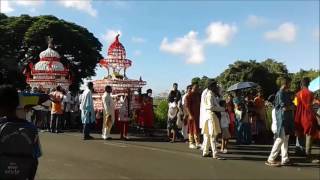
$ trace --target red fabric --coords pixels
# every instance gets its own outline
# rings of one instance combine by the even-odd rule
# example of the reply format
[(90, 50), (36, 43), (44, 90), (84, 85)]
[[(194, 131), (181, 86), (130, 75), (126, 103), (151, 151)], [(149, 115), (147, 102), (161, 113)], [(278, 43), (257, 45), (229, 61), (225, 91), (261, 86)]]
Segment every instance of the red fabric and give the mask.
[(199, 125), (199, 121), (197, 122), (193, 120), (189, 120), (188, 123), (188, 134), (193, 134), (194, 136), (194, 134), (198, 135), (200, 132)]
[(114, 127), (116, 127), (119, 132), (121, 128), (120, 127), (120, 122), (118, 116), (119, 118), (119, 110), (115, 110), (115, 118)]
[(235, 109), (233, 102), (231, 98), (230, 102), (229, 100), (226, 105), (227, 105), (227, 110), (229, 115), (230, 121), (229, 127), (229, 131), (232, 137), (236, 136), (235, 135), (235, 118), (234, 107)]
[(121, 138), (126, 137), (127, 137), (128, 131), (128, 122), (119, 122), (120, 126), (120, 136)]
[(152, 128), (153, 126), (154, 119), (153, 108), (153, 98), (149, 97), (146, 97), (144, 101), (143, 107), (142, 118), (142, 123), (145, 128)]
[(229, 131), (232, 137), (235, 137), (235, 113), (231, 111), (232, 112), (228, 112), (230, 120), (229, 129)]
[(295, 116), (295, 127), (298, 135), (300, 136), (308, 134), (314, 137), (318, 136), (317, 127), (317, 122), (314, 110), (313, 111), (312, 105), (314, 98), (313, 93), (306, 88), (304, 88), (298, 92), (296, 96), (297, 96), (297, 106)]
[(190, 113), (190, 115), (194, 118), (192, 119), (188, 119), (188, 133), (191, 134), (198, 134), (199, 132), (199, 122), (200, 110), (201, 94), (192, 92), (187, 95), (185, 100), (186, 106), (186, 107)]

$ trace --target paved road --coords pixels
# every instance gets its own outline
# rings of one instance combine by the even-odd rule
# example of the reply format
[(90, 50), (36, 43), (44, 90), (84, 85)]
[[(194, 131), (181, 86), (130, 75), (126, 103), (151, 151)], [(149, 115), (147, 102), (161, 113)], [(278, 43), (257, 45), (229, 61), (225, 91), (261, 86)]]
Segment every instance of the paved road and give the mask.
[[(209, 158), (202, 158), (200, 150), (194, 150), (188, 149), (186, 143), (172, 143), (157, 141), (150, 142), (142, 138), (131, 138), (131, 141), (121, 141), (117, 139), (109, 141), (101, 140), (98, 134), (94, 135), (97, 139), (95, 140), (83, 141), (80, 133), (69, 133), (56, 134), (41, 133), (41, 140), (43, 153), (36, 177), (38, 179), (140, 179), (240, 179), (301, 179), (305, 180), (310, 179), (320, 179), (320, 166), (307, 163), (299, 163), (292, 167), (283, 167), (277, 168), (269, 167), (264, 164), (271, 148), (270, 146), (233, 146), (229, 148), (230, 154), (226, 155), (227, 160), (216, 160)], [(292, 157), (292, 161), (301, 162), (302, 158)]]

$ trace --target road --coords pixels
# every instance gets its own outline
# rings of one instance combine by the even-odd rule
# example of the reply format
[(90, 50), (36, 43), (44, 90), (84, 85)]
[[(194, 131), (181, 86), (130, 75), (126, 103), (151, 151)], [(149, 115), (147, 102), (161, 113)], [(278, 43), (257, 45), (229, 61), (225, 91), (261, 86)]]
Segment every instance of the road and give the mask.
[[(291, 156), (292, 162), (297, 162), (294, 166), (288, 167), (268, 167), (264, 163), (271, 149), (271, 145), (230, 146), (229, 150), (230, 154), (225, 155), (226, 160), (217, 160), (210, 158), (202, 158), (200, 150), (188, 149), (187, 144), (182, 142), (174, 143), (163, 142), (158, 138), (154, 140), (138, 137), (131, 137), (130, 141), (121, 141), (117, 139), (106, 141), (101, 139), (99, 134), (94, 134), (95, 140), (91, 140), (83, 141), (80, 133), (74, 132), (55, 134), (46, 133), (40, 133), (43, 155), (40, 159), (36, 179), (86, 179), (90, 180), (101, 179), (195, 179), (269, 179), (301, 179), (305, 180), (312, 179), (320, 179), (320, 170), (319, 165), (304, 163), (302, 158)], [(118, 135), (114, 135), (113, 138), (118, 138)], [(315, 151), (319, 152), (319, 148)]]

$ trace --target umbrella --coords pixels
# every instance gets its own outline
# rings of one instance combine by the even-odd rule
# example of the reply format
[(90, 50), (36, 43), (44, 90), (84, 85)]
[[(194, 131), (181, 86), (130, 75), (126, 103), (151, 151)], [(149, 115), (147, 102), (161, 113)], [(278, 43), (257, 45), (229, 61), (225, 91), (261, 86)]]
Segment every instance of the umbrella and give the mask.
[(314, 92), (320, 89), (320, 76), (318, 76), (318, 77), (310, 82), (309, 87), (308, 87), (310, 91)]
[(259, 84), (257, 84), (253, 82), (240, 82), (238, 83), (237, 83), (231, 86), (227, 89), (227, 92), (232, 91), (243, 89), (248, 88), (254, 87), (258, 85)]

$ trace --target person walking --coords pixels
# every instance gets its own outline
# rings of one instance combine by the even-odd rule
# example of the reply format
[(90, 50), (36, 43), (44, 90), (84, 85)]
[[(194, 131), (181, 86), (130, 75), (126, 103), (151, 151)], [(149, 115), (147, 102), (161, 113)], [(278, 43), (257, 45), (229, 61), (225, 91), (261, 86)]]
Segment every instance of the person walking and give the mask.
[(202, 156), (205, 157), (211, 156), (209, 154), (209, 148), (211, 145), (212, 153), (212, 157), (215, 159), (220, 159), (220, 157), (216, 154), (218, 153), (216, 143), (217, 145), (217, 137), (221, 132), (221, 130), (219, 120), (215, 112), (221, 112), (225, 111), (225, 108), (220, 106), (215, 94), (218, 93), (218, 89), (219, 89), (216, 83), (217, 82), (209, 82), (208, 85), (208, 90), (204, 98), (204, 105), (203, 107), (205, 110), (204, 118), (205, 120), (201, 133), (203, 134), (203, 152)]
[(51, 114), (50, 127), (50, 131), (55, 133), (59, 133), (60, 132), (59, 125), (61, 124), (63, 112), (62, 105), (62, 101), (64, 96), (62, 92), (62, 88), (61, 86), (57, 86), (55, 91), (54, 91), (49, 95), (52, 102), (51, 109)]
[(128, 136), (128, 132), (129, 116), (129, 110), (128, 101), (128, 97), (124, 96), (121, 96), (119, 102), (119, 115), (118, 117), (120, 125), (120, 139), (123, 140), (129, 140)]
[[(289, 135), (292, 135), (294, 132), (294, 112), (293, 114), (294, 107), (293, 103), (291, 99), (289, 91), (290, 85), (290, 80), (287, 78), (283, 78), (281, 81), (281, 88), (277, 93), (275, 99), (274, 107), (275, 117), (272, 130), (273, 129), (275, 137), (276, 138), (274, 143), (270, 154), (265, 164), (270, 166), (291, 165), (288, 154), (288, 147)], [(281, 163), (277, 162), (276, 159), (281, 150)]]
[(314, 95), (313, 94), (308, 88), (308, 87), (310, 83), (310, 78), (306, 77), (301, 80), (301, 90), (296, 94), (297, 100), (297, 106), (295, 116), (295, 125), (297, 134), (300, 138), (305, 136), (305, 153), (307, 156), (308, 160), (315, 163), (319, 163), (319, 159), (314, 159), (311, 155), (312, 145), (312, 141), (315, 139), (319, 138), (319, 130), (317, 129), (318, 123), (317, 125), (316, 113), (313, 108)]
[(105, 139), (111, 139), (111, 137), (109, 137), (111, 129), (113, 125), (115, 118), (115, 107), (114, 102), (111, 96), (112, 91), (112, 87), (110, 86), (106, 86), (105, 88), (105, 92), (102, 97), (103, 107), (103, 121), (102, 138)]
[(181, 103), (182, 103), (183, 111), (183, 122), (182, 129), (181, 131), (185, 141), (189, 140), (188, 139), (188, 114), (186, 109), (186, 105), (185, 103), (186, 97), (191, 91), (192, 86), (190, 85), (188, 85), (186, 90), (186, 94), (183, 95)]
[(81, 98), (80, 108), (81, 112), (81, 118), (83, 126), (83, 139), (85, 140), (94, 139), (92, 138), (94, 137), (90, 136), (90, 125), (95, 122), (95, 114), (93, 100), (92, 98), (93, 84), (92, 82), (88, 82), (86, 90), (82, 93)]
[(199, 93), (199, 89), (198, 84), (194, 84), (193, 83), (191, 92), (186, 96), (186, 110), (188, 114), (188, 125), (189, 133), (188, 131), (189, 137), (189, 148), (193, 149), (200, 148), (201, 148), (200, 140), (199, 135), (199, 126), (200, 106), (201, 96)]

